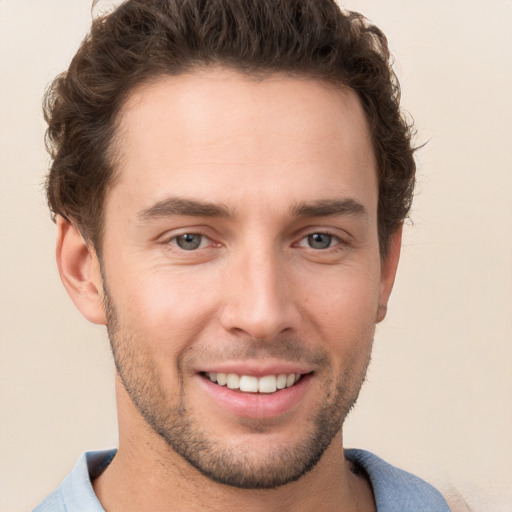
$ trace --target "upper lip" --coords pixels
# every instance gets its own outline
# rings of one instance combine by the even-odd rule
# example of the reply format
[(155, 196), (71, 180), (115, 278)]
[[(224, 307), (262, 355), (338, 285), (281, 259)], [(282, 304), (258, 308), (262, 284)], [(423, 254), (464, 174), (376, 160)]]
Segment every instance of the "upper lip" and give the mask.
[(305, 374), (310, 373), (314, 370), (311, 365), (303, 364), (294, 362), (278, 361), (273, 362), (265, 361), (242, 361), (238, 362), (233, 361), (229, 362), (206, 364), (198, 369), (198, 373), (231, 373), (239, 375), (248, 375), (257, 377), (261, 377), (269, 375), (290, 374)]

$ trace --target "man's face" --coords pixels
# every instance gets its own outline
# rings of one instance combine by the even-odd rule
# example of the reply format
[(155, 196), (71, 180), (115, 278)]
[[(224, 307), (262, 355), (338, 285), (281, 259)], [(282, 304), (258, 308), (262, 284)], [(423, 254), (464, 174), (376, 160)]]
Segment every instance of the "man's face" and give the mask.
[(276, 76), (258, 82), (229, 70), (217, 69), (162, 79), (133, 93), (121, 115), (118, 136), (120, 178), (106, 197), (102, 262), (110, 338), (123, 388), (118, 398), (129, 414), (120, 417), (120, 432), (140, 423), (146, 426), (130, 436), (161, 436), (174, 451), (212, 479), (234, 486), (250, 488), (272, 487), (298, 478), (314, 466), (341, 428), (344, 418), (356, 399), (368, 365), (380, 301), (385, 302), (391, 286), (383, 277), (378, 245), (376, 164), (363, 112), (354, 92), (336, 90), (318, 81)]

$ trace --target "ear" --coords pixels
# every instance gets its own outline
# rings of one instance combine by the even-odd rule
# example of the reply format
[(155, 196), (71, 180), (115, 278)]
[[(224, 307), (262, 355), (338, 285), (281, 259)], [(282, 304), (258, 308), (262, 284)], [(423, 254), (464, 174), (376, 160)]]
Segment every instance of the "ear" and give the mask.
[(401, 244), (403, 225), (400, 225), (396, 232), (391, 235), (388, 250), (386, 256), (382, 259), (381, 268), (381, 278), (379, 298), (379, 304), (376, 322), (379, 323), (385, 318), (387, 311), (387, 306), (395, 279), (398, 264), (400, 256)]
[(57, 239), (56, 256), (59, 273), (63, 284), (75, 305), (84, 316), (90, 321), (97, 324), (106, 324), (106, 318), (103, 303), (103, 290), (99, 260), (95, 250), (85, 242), (81, 234), (75, 226), (61, 216), (57, 216)]

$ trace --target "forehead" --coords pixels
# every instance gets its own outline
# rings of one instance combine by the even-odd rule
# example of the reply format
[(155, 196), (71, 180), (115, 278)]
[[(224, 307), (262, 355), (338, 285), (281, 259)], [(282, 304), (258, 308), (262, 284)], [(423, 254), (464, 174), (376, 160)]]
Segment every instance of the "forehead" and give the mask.
[(261, 198), (276, 199), (276, 191), (281, 191), (280, 200), (314, 200), (329, 196), (370, 195), (376, 201), (376, 167), (372, 144), (365, 116), (356, 94), (352, 90), (338, 88), (317, 80), (277, 75), (258, 80), (227, 69), (219, 68), (199, 71), (174, 77), (164, 77), (135, 91), (128, 99), (121, 113), (117, 133), (117, 146), (119, 154), (118, 181), (109, 195), (120, 197), (128, 196), (142, 208), (165, 195), (181, 196), (243, 204), (259, 193)]

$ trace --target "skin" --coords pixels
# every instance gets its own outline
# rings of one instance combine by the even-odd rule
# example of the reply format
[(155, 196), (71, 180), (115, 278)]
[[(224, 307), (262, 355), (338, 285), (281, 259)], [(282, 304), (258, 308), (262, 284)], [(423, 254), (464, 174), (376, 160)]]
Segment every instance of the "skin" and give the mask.
[[(386, 258), (380, 258), (377, 228), (378, 191), (375, 159), (365, 117), (356, 94), (315, 81), (276, 75), (259, 82), (230, 70), (216, 68), (163, 79), (134, 91), (123, 109), (118, 130), (119, 176), (105, 201), (105, 227), (101, 261), (71, 223), (59, 217), (57, 258), (63, 282), (79, 310), (93, 323), (107, 324), (118, 371), (116, 386), (120, 437), (118, 454), (93, 486), (106, 511), (156, 510), (374, 510), (373, 493), (365, 481), (350, 472), (342, 456), (342, 423), (359, 392), (369, 362), (376, 322), (383, 320), (399, 257), (400, 231), (394, 234)], [(234, 412), (218, 400), (214, 386), (205, 379), (203, 371), (226, 371), (264, 375), (282, 367), (298, 369), (304, 376), (298, 396), (270, 415), (267, 396), (261, 397), (261, 413)], [(261, 488), (239, 488), (221, 483), (211, 453), (219, 454), (222, 467), (234, 466), (234, 473), (257, 479)], [(303, 466), (306, 450), (301, 449), (321, 431), (331, 431), (312, 470)], [(188, 451), (195, 440), (206, 449), (191, 462), (172, 443), (181, 433)], [(197, 233), (198, 249), (181, 249), (177, 236)], [(264, 489), (267, 476), (284, 480), (274, 489)], [(311, 235), (319, 234), (328, 247), (313, 245)], [(227, 392), (227, 402), (236, 400), (238, 392)]]

